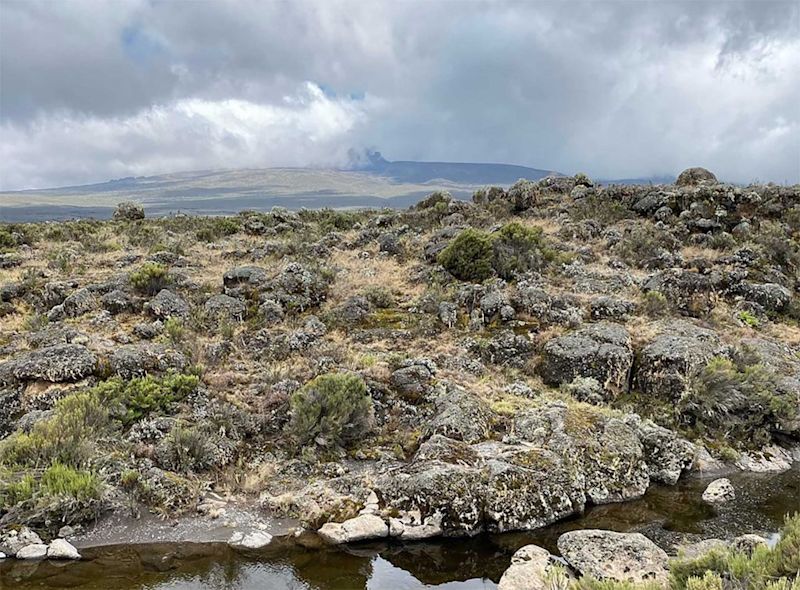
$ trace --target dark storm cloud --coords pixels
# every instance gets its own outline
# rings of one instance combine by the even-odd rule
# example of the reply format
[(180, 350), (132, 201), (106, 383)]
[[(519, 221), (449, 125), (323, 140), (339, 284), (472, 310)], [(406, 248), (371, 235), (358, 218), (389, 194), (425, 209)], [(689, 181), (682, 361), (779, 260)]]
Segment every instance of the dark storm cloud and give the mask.
[(800, 181), (800, 40), (797, 2), (736, 2), (331, 2), (103, 2), (37, 3), (6, 0), (0, 6), (0, 148), (2, 184), (5, 188), (101, 180), (107, 177), (195, 168), (343, 164), (349, 147), (377, 147), (392, 159), (431, 159), (511, 162), (607, 177), (673, 173), (688, 165), (706, 165), (728, 180)]

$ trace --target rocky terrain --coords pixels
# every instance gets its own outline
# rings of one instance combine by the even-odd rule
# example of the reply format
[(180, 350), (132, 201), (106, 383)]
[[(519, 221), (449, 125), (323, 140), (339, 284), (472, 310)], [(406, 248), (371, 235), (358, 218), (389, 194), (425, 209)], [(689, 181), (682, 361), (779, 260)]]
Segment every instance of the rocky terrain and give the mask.
[(0, 225), (0, 552), (23, 524), (49, 540), (65, 525), (74, 529), (110, 514), (154, 512), (167, 519), (186, 512), (224, 520), (229, 501), (252, 501), (265, 516), (297, 519), (299, 540), (313, 533), (331, 544), (392, 536), (401, 540), (535, 529), (601, 504), (640, 498), (653, 483), (671, 485), (691, 470), (785, 470), (800, 456), (800, 186), (727, 186), (704, 169), (689, 169), (671, 186), (596, 186), (585, 176), (547, 178), (478, 190), (469, 203), (437, 191), (407, 210), (243, 212), (233, 217), (147, 217), (136, 203), (122, 204), (111, 220)]

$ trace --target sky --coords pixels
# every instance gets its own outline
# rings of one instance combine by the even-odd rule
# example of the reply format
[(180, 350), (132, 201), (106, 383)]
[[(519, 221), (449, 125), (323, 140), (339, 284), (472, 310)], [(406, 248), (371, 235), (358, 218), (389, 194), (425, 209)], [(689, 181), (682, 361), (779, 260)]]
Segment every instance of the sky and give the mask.
[(99, 182), (114, 178), (195, 170), (288, 166), (347, 167), (350, 150), (379, 149), (387, 159), (513, 163), (571, 174), (581, 170), (596, 178), (623, 178), (675, 174), (690, 166), (705, 166), (729, 182), (800, 182), (800, 1), (577, 1), (379, 0), (210, 1), (162, 0), (68, 1), (0, 0), (0, 190), (38, 188)]

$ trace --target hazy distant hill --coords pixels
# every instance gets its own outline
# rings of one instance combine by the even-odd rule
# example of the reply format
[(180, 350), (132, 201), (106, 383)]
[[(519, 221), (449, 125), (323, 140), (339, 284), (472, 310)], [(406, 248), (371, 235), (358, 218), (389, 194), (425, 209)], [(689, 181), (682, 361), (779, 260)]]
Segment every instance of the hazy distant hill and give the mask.
[(491, 184), (508, 186), (520, 178), (536, 180), (555, 172), (521, 166), (501, 164), (399, 161), (389, 162), (377, 152), (371, 152), (360, 162), (355, 170), (284, 168), (184, 172), (147, 177), (130, 177), (87, 185), (0, 193), (0, 221), (64, 219), (78, 217), (109, 218), (117, 202), (133, 199), (142, 202), (149, 215), (162, 215), (180, 211), (199, 214), (231, 214), (246, 209), (267, 210), (277, 205), (292, 209), (330, 207), (407, 207), (434, 190), (448, 190), (457, 198), (468, 199), (477, 188)]

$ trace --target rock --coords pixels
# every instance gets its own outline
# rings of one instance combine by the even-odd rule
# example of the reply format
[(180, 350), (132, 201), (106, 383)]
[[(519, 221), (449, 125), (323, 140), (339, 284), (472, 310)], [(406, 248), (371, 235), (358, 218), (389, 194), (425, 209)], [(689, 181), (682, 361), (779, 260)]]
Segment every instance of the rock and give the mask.
[(535, 545), (526, 545), (515, 552), (511, 559), (511, 566), (505, 571), (498, 584), (497, 590), (545, 590), (548, 586), (546, 579), (547, 570), (550, 564), (550, 555), (548, 551)]
[(736, 285), (732, 291), (741, 296), (746, 300), (759, 304), (765, 311), (780, 312), (787, 308), (792, 299), (792, 294), (790, 290), (780, 285), (773, 283), (755, 284), (753, 283), (743, 282)]
[(576, 377), (593, 377), (601, 383), (609, 396), (613, 397), (627, 389), (628, 377), (632, 365), (633, 355), (630, 336), (623, 326), (609, 322), (599, 322), (552, 339), (545, 344), (539, 371), (546, 384), (557, 385), (570, 382)]
[(58, 538), (67, 538), (75, 535), (76, 531), (75, 527), (69, 525), (65, 525), (60, 528), (58, 532)]
[(629, 301), (623, 300), (608, 296), (601, 296), (590, 303), (590, 315), (593, 320), (609, 319), (613, 319), (617, 320), (625, 318), (635, 310), (635, 304)]
[(254, 266), (243, 266), (234, 268), (225, 272), (223, 276), (223, 282), (225, 293), (230, 296), (235, 296), (243, 294), (248, 290), (259, 289), (266, 283), (268, 276), (266, 271), (262, 268)]
[(672, 321), (649, 343), (640, 351), (634, 378), (634, 387), (647, 396), (652, 395), (677, 402), (688, 390), (690, 379), (705, 366), (712, 357), (725, 355), (728, 351), (715, 332), (705, 328), (698, 327), (687, 321)]
[(760, 473), (773, 472), (781, 472), (789, 470), (793, 462), (793, 458), (789, 452), (776, 445), (771, 445), (763, 449), (759, 452), (742, 453), (735, 463), (737, 467), (745, 471)]
[(390, 378), (390, 382), (393, 388), (403, 397), (412, 400), (417, 400), (425, 396), (431, 389), (430, 384), (436, 373), (436, 365), (430, 359), (411, 359), (403, 362), (401, 367), (393, 372)]
[(392, 537), (407, 541), (415, 541), (440, 536), (443, 532), (441, 524), (441, 515), (437, 514), (432, 515), (423, 519), (419, 511), (401, 511), (401, 516), (398, 518), (389, 518), (390, 536)]
[(47, 557), (51, 559), (76, 560), (81, 558), (81, 557), (77, 549), (71, 544), (63, 538), (58, 538), (51, 542), (47, 549)]
[(426, 428), (427, 435), (439, 434), (469, 443), (474, 443), (487, 439), (491, 434), (492, 413), (484, 401), (477, 396), (469, 393), (463, 389), (445, 383), (434, 402), (437, 412)]
[(365, 296), (357, 295), (349, 297), (337, 310), (337, 315), (344, 321), (350, 323), (355, 323), (360, 322), (366, 318), (371, 312), (372, 306)]
[(401, 245), (398, 237), (392, 233), (385, 233), (378, 237), (379, 251), (392, 255), (398, 255), (402, 253), (402, 245)]
[(438, 316), (440, 321), (451, 329), (456, 323), (458, 315), (458, 308), (455, 304), (448, 302), (440, 302), (438, 309)]
[(296, 262), (291, 262), (274, 278), (268, 282), (265, 288), (269, 298), (279, 302), (285, 310), (297, 310), (302, 312), (309, 308), (320, 304), (325, 300), (331, 280), (321, 273), (310, 269)]
[(164, 372), (170, 369), (181, 371), (187, 366), (187, 361), (183, 354), (159, 344), (149, 343), (141, 343), (121, 346), (112, 353), (109, 361), (112, 372), (124, 379), (129, 379), (149, 373), (157, 372)]
[(608, 579), (623, 582), (637, 582), (648, 581), (665, 582), (667, 578), (668, 555), (645, 536), (639, 533), (620, 533), (602, 530), (579, 530), (569, 532), (560, 536), (557, 542), (559, 551), (568, 564), (585, 576), (589, 575), (601, 580)]
[(62, 304), (64, 315), (68, 317), (77, 317), (94, 310), (98, 308), (98, 302), (93, 293), (86, 288), (83, 288), (76, 291), (67, 297)]
[(25, 353), (4, 363), (0, 364), (0, 382), (27, 381), (42, 380), (52, 382), (77, 381), (91, 375), (95, 370), (97, 363), (97, 357), (84, 346), (77, 344), (65, 344), (47, 347)]
[(243, 321), (246, 314), (246, 305), (244, 301), (224, 294), (220, 294), (211, 297), (204, 303), (204, 311), (207, 318), (217, 322), (239, 322)]
[(48, 545), (41, 543), (27, 545), (16, 552), (16, 559), (31, 560), (42, 559), (47, 557)]
[(675, 184), (680, 187), (691, 186), (706, 182), (711, 183), (718, 183), (716, 176), (713, 173), (706, 169), (701, 167), (693, 167), (683, 170), (676, 180)]
[(145, 305), (145, 310), (158, 319), (166, 319), (171, 317), (182, 318), (186, 317), (189, 312), (189, 305), (185, 300), (173, 292), (167, 289), (163, 289)]
[(762, 546), (768, 546), (769, 544), (766, 538), (759, 535), (753, 534), (746, 534), (735, 538), (730, 544), (731, 549), (735, 551), (751, 555), (756, 548)]
[(725, 478), (720, 478), (710, 483), (702, 495), (703, 500), (710, 503), (723, 503), (735, 499), (735, 491), (730, 481)]
[(708, 315), (714, 307), (716, 298), (714, 286), (709, 276), (698, 272), (677, 268), (672, 268), (657, 273), (648, 278), (642, 285), (642, 289), (645, 293), (656, 292), (660, 293), (685, 316), (700, 317)]
[(113, 214), (113, 220), (134, 220), (143, 219), (145, 215), (144, 207), (139, 203), (131, 201), (124, 201), (117, 204)]
[(236, 532), (231, 536), (227, 543), (229, 546), (239, 548), (254, 550), (260, 549), (270, 544), (273, 538), (271, 534), (261, 531), (253, 531), (248, 533)]
[(511, 330), (503, 330), (479, 348), (482, 359), (486, 362), (509, 367), (522, 368), (529, 359), (533, 350), (533, 345), (531, 341), (527, 336), (520, 334), (516, 334)]
[(0, 560), (6, 559), (6, 554), (2, 552), (0, 552)]
[(100, 301), (103, 308), (113, 314), (123, 313), (136, 311), (137, 307), (136, 300), (128, 293), (120, 289), (115, 289), (101, 296)]
[(674, 486), (683, 472), (692, 469), (697, 452), (696, 446), (679, 436), (675, 432), (657, 425), (647, 419), (638, 426), (638, 435), (643, 447), (644, 457), (648, 467), (651, 480)]
[(29, 545), (41, 545), (42, 541), (38, 534), (37, 534), (24, 525), (19, 531), (13, 529), (0, 538), (0, 543), (9, 553), (12, 556), (16, 555), (18, 551)]
[(345, 521), (341, 523), (326, 523), (318, 530), (318, 534), (327, 542), (333, 544), (341, 544), (370, 539), (384, 538), (389, 536), (389, 527), (383, 519), (375, 515), (365, 514)]
[(718, 539), (706, 539), (693, 543), (678, 547), (678, 554), (681, 559), (692, 560), (697, 559), (713, 551), (722, 551), (727, 549), (728, 545), (724, 540)]

